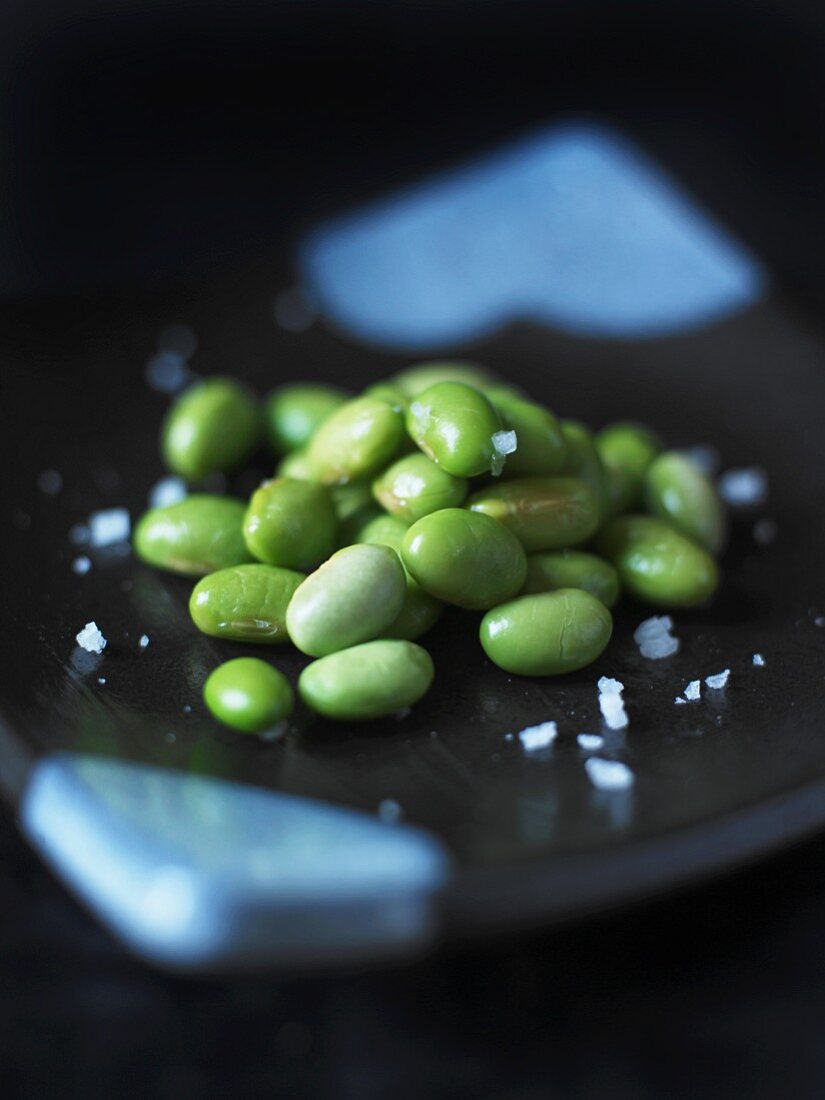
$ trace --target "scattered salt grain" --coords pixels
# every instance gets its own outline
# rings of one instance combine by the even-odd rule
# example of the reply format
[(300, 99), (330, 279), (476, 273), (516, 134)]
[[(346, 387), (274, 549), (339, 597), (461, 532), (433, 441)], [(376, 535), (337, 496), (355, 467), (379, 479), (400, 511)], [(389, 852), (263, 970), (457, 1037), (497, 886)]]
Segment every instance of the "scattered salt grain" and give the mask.
[(684, 691), (684, 696), (687, 701), (698, 701), (701, 697), (701, 681), (697, 679), (690, 682), (686, 687)]
[(583, 751), (594, 752), (600, 750), (604, 745), (604, 737), (597, 734), (584, 734), (577, 735), (577, 740), (578, 744)]
[(399, 822), (403, 815), (403, 810), (401, 805), (394, 799), (388, 798), (382, 800), (379, 804), (377, 810), (378, 816), (381, 821), (387, 824), (395, 824)]
[(105, 685), (107, 681), (105, 677), (102, 676), (97, 678), (97, 682), (102, 685)]
[(733, 506), (750, 506), (760, 504), (767, 498), (768, 492), (767, 475), (763, 469), (756, 467), (751, 468), (731, 469), (722, 474), (717, 484), (721, 496), (729, 504)]
[(753, 665), (757, 667), (764, 667), (766, 663), (764, 656), (760, 653), (754, 653), (752, 660)]
[(513, 430), (503, 430), (493, 434), (491, 440), (495, 451), (491, 464), (491, 472), (493, 476), (499, 476), (504, 468), (507, 456), (517, 451), (517, 433)]
[(92, 514), (89, 518), (90, 545), (99, 548), (128, 540), (130, 532), (130, 518), (127, 509), (119, 507), (100, 511)]
[(526, 728), (518, 733), (518, 737), (524, 750), (528, 752), (537, 751), (549, 747), (555, 740), (557, 736), (557, 725), (555, 721), (548, 721), (535, 726)]
[(186, 713), (191, 713), (193, 707), (189, 704), (184, 704), (182, 709)]
[(590, 757), (585, 762), (585, 768), (592, 785), (599, 789), (615, 791), (628, 789), (634, 784), (635, 777), (632, 771), (623, 762), (607, 760), (597, 757)]
[(777, 536), (778, 530), (776, 522), (769, 518), (762, 518), (754, 525), (752, 533), (755, 542), (761, 545), (768, 545), (774, 542)]
[(141, 649), (145, 649), (150, 644), (150, 639), (148, 635), (142, 634), (140, 637), (138, 645)]
[(102, 653), (107, 644), (106, 640), (94, 621), (86, 624), (82, 630), (76, 636), (76, 642), (83, 649), (88, 652), (98, 654)]
[(680, 647), (680, 640), (672, 635), (673, 621), (670, 616), (652, 616), (641, 623), (634, 633), (634, 638), (643, 657), (654, 660), (668, 657), (678, 652)]
[(81, 555), (73, 560), (71, 567), (73, 572), (79, 575), (83, 575), (89, 572), (92, 564), (90, 558), (85, 555)]
[(170, 349), (164, 349), (151, 356), (145, 365), (144, 376), (146, 382), (149, 387), (162, 393), (173, 394), (178, 392), (189, 383), (193, 376), (188, 365), (186, 357), (178, 351)]
[(149, 494), (148, 500), (151, 507), (165, 507), (179, 502), (187, 496), (187, 490), (186, 483), (179, 477), (170, 476), (162, 479), (155, 484)]
[(688, 702), (686, 699), (680, 696), (676, 696), (673, 702), (677, 705), (684, 705)]
[(41, 492), (47, 495), (56, 495), (61, 491), (63, 484), (63, 479), (58, 471), (51, 469), (45, 469), (37, 476), (37, 485)]
[(622, 694), (624, 686), (620, 681), (606, 677), (601, 677), (598, 682), (599, 698), (600, 709), (605, 722), (610, 729), (621, 729), (628, 726), (628, 717), (625, 711)]
[(719, 471), (721, 460), (718, 450), (710, 444), (699, 444), (685, 450), (683, 454), (703, 473), (707, 476), (712, 477)]
[(706, 685), (710, 688), (716, 690), (724, 688), (727, 684), (730, 676), (730, 669), (728, 668), (717, 674), (706, 677), (705, 680)]

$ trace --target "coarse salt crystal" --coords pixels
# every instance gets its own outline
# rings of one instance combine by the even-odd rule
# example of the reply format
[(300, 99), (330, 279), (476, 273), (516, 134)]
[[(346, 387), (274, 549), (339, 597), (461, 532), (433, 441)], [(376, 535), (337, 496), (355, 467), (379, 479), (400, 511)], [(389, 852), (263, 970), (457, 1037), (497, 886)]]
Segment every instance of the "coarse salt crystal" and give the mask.
[(673, 702), (677, 705), (684, 705), (688, 702), (686, 699), (680, 696), (676, 696)]
[(187, 490), (186, 483), (180, 477), (170, 476), (158, 481), (149, 493), (148, 501), (151, 507), (165, 507), (179, 502), (187, 497)]
[(760, 653), (755, 653), (752, 658), (752, 662), (754, 666), (761, 667), (765, 666), (766, 662), (764, 656)]
[(635, 781), (635, 776), (628, 766), (619, 761), (614, 761), (596, 757), (590, 757), (585, 762), (585, 769), (592, 784), (598, 789), (615, 791), (629, 789)]
[(649, 659), (661, 659), (671, 656), (680, 650), (680, 640), (671, 634), (673, 623), (671, 616), (652, 616), (641, 623), (634, 633), (634, 638), (640, 650), (642, 656)]
[(79, 555), (72, 563), (71, 569), (75, 574), (84, 575), (90, 571), (92, 564), (90, 558), (85, 555)]
[(130, 532), (130, 519), (128, 511), (124, 508), (119, 507), (105, 510), (94, 513), (89, 517), (90, 542), (93, 547), (103, 547), (128, 540)]
[(624, 685), (618, 680), (607, 677), (601, 677), (598, 682), (600, 711), (608, 727), (612, 729), (622, 729), (628, 725), (628, 717), (626, 713), (622, 696)]
[(687, 701), (695, 701), (700, 699), (701, 695), (701, 681), (697, 679), (690, 682), (686, 687), (684, 691), (684, 696)]
[(403, 807), (394, 799), (388, 798), (383, 800), (379, 803), (377, 812), (380, 820), (387, 824), (395, 824), (399, 822), (403, 815)]
[(710, 477), (714, 476), (718, 471), (721, 459), (718, 450), (710, 444), (698, 444), (682, 452), (701, 472)]
[(150, 639), (148, 635), (142, 634), (139, 640), (139, 647), (144, 650), (150, 644)]
[(730, 669), (728, 668), (717, 674), (711, 675), (705, 678), (705, 683), (709, 688), (717, 690), (723, 688), (727, 685), (730, 675)]
[(768, 492), (767, 475), (763, 469), (756, 467), (731, 469), (723, 473), (717, 483), (719, 492), (723, 499), (732, 506), (749, 506), (761, 503), (767, 498)]
[(93, 621), (86, 624), (82, 630), (76, 636), (76, 642), (84, 651), (100, 655), (108, 643), (96, 623)]
[(491, 438), (494, 450), (491, 466), (491, 472), (493, 476), (499, 476), (504, 468), (507, 456), (517, 451), (517, 433), (513, 430), (502, 430), (493, 434)]
[(585, 733), (577, 735), (577, 743), (584, 751), (597, 751), (604, 746), (604, 737), (597, 734), (588, 734)]
[(555, 721), (548, 721), (538, 725), (526, 728), (518, 733), (518, 737), (525, 751), (530, 752), (539, 750), (549, 747), (555, 740), (557, 736), (557, 725)]

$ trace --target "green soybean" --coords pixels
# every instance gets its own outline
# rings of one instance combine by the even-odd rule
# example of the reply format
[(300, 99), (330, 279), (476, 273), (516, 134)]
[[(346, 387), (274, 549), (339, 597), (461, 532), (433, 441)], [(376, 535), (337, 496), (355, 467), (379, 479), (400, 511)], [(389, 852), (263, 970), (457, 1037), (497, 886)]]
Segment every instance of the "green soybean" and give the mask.
[(331, 496), (325, 487), (291, 478), (281, 477), (263, 483), (252, 495), (244, 518), (243, 531), (246, 544), (251, 554), (260, 561), (293, 569), (305, 570), (313, 568), (332, 553), (336, 544), (338, 524)]
[(226, 472), (242, 464), (259, 444), (261, 430), (261, 416), (255, 399), (244, 386), (229, 378), (214, 378), (197, 383), (189, 388), (175, 401), (165, 419), (161, 434), (161, 450), (164, 461), (170, 470), (190, 481), (197, 481), (214, 472)]
[(559, 472), (563, 469), (567, 456), (567, 448), (561, 427), (554, 415), (541, 406), (526, 400), (505, 399), (494, 402), (502, 419), (505, 429), (515, 431), (517, 440), (516, 450), (507, 456), (504, 471), (507, 476), (551, 475)]
[(523, 585), (526, 573), (526, 556), (517, 538), (504, 526), (488, 516), (463, 509), (445, 509), (424, 517), (409, 528), (403, 539), (401, 550), (403, 562), (409, 572), (425, 591), (443, 601), (471, 610), (484, 610), (516, 594)]
[(517, 387), (510, 385), (499, 383), (487, 384), (477, 386), (497, 409), (502, 404), (514, 401), (530, 401), (529, 397), (524, 391)]
[(291, 715), (294, 705), (293, 691), (285, 676), (278, 670), (258, 658), (244, 657), (228, 661), (214, 669), (205, 682), (203, 694), (206, 706), (217, 719), (226, 725), (243, 732), (261, 733), (271, 729)]
[(701, 544), (712, 553), (717, 554), (722, 550), (726, 540), (727, 526), (725, 509), (713, 483), (688, 457), (677, 452), (667, 452), (656, 458), (649, 467), (645, 479), (645, 503), (652, 514), (668, 521), (681, 532)]
[(495, 443), (503, 427), (500, 416), (488, 399), (478, 390), (459, 382), (446, 381), (432, 386), (421, 393), (411, 402), (407, 415), (407, 429), (410, 436), (422, 451), (448, 473), (461, 478), (471, 477), (491, 471), (501, 457)]
[(149, 510), (139, 520), (133, 535), (133, 545), (138, 558), (155, 567), (187, 576), (202, 576), (222, 568), (253, 560), (243, 538), (244, 503), (233, 498), (204, 494), (193, 494), (178, 503)]
[(287, 607), (296, 590), (305, 578), (303, 573), (264, 564), (253, 563), (226, 568), (210, 574), (200, 580), (193, 590), (189, 603), (190, 614), (195, 625), (205, 634), (236, 642), (274, 644), (288, 641), (286, 622)]
[(602, 602), (586, 591), (571, 588), (556, 591), (524, 596), (494, 608), (485, 615), (480, 628), (480, 640), (487, 656), (505, 671), (522, 675), (559, 675), (578, 670), (595, 661), (606, 648), (612, 633), (612, 616)]
[(420, 452), (405, 456), (394, 463), (373, 483), (373, 495), (387, 512), (411, 523), (433, 511), (461, 505), (467, 495), (468, 483), (466, 479), (454, 477)]
[(614, 567), (594, 554), (575, 550), (567, 549), (528, 555), (526, 583), (523, 590), (525, 595), (568, 588), (582, 589), (599, 599), (610, 609), (614, 606), (620, 594), (620, 587), (618, 575)]
[(400, 640), (377, 640), (343, 650), (315, 661), (302, 671), (298, 684), (299, 693), (305, 704), (326, 718), (343, 721), (357, 721), (375, 719), (395, 713), (418, 702), (431, 686), (434, 674), (432, 660), (424, 649), (412, 642)]
[(662, 450), (662, 443), (659, 437), (648, 428), (631, 422), (619, 422), (607, 427), (596, 436), (596, 446), (606, 472), (606, 482), (611, 511), (615, 514), (636, 509), (642, 504), (644, 478), (648, 468), (654, 459)]
[(321, 423), (348, 399), (348, 395), (336, 387), (320, 384), (306, 384), (294, 383), (280, 387), (270, 394), (266, 401), (265, 412), (266, 426), (270, 444), (277, 453), (281, 454), (305, 447)]
[(400, 372), (390, 379), (390, 384), (409, 399), (414, 399), (431, 386), (444, 382), (458, 382), (478, 388), (483, 387), (493, 381), (490, 372), (480, 365), (464, 361), (433, 361), (417, 364)]
[(292, 641), (303, 652), (313, 656), (323, 656), (377, 637), (392, 624), (402, 608), (406, 589), (404, 570), (396, 552), (387, 546), (360, 544), (341, 549), (303, 582), (296, 591), (287, 610), (287, 628)]
[(329, 490), (335, 513), (339, 523), (346, 523), (373, 506), (373, 496), (370, 482), (355, 482), (349, 484), (332, 486)]
[(401, 412), (405, 412), (408, 404), (408, 398), (399, 387), (390, 382), (385, 381), (375, 383), (368, 387), (363, 392), (363, 396), (368, 396), (378, 398), (384, 401)]
[(599, 517), (598, 501), (591, 486), (577, 478), (540, 478), (536, 477), (506, 481), (483, 488), (469, 498), (466, 506), (473, 512), (485, 514), (497, 520), (513, 532), (528, 552), (566, 548), (584, 542), (592, 536), (598, 527)]
[(604, 467), (595, 444), (593, 433), (584, 425), (575, 420), (566, 420), (561, 423), (562, 434), (565, 440), (567, 455), (562, 475), (578, 478), (591, 486), (599, 503), (600, 518), (605, 518), (609, 513), (610, 503)]
[[(381, 637), (415, 640), (429, 631), (441, 617), (444, 606), (442, 602), (423, 590), (405, 568), (406, 590), (403, 604), (397, 617), (382, 633)], [(397, 517), (383, 514), (367, 523), (358, 534), (357, 541), (363, 543), (381, 544), (390, 547), (400, 555), (402, 542), (409, 526)]]
[(301, 449), (292, 452), (284, 456), (276, 466), (276, 475), (304, 481), (311, 481), (315, 480), (309, 464), (306, 449)]
[(318, 480), (327, 485), (343, 484), (372, 477), (395, 456), (404, 436), (404, 425), (402, 412), (378, 397), (364, 396), (346, 403), (333, 412), (318, 429), (308, 446), (307, 457), (310, 469)]
[(693, 606), (704, 602), (715, 592), (718, 582), (718, 570), (713, 558), (702, 548), (664, 521), (649, 516), (631, 515), (615, 518), (607, 524), (597, 540), (597, 551), (614, 565), (624, 588), (639, 600), (660, 607), (668, 608)]

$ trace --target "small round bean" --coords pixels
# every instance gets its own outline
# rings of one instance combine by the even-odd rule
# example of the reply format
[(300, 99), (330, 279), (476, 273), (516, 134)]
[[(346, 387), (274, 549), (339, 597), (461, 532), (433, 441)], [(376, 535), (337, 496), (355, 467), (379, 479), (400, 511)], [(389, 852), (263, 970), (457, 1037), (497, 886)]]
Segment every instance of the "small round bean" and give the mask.
[(286, 454), (276, 466), (275, 471), (277, 476), (287, 477), (304, 481), (315, 481), (308, 460), (306, 449), (302, 449)]
[(206, 705), (214, 717), (226, 725), (243, 732), (258, 733), (271, 729), (291, 715), (294, 705), (293, 691), (285, 676), (278, 670), (258, 658), (244, 657), (228, 661), (214, 669), (205, 682), (203, 695)]
[(261, 417), (256, 401), (246, 388), (231, 378), (213, 378), (192, 385), (174, 402), (166, 417), (161, 432), (161, 448), (164, 461), (170, 470), (188, 480), (197, 481), (214, 472), (226, 472), (242, 464), (258, 445), (261, 432)]
[[(413, 641), (422, 636), (432, 628), (441, 617), (444, 606), (442, 602), (423, 590), (405, 568), (406, 591), (403, 605), (397, 617), (380, 636), (388, 638), (398, 638)], [(397, 517), (383, 514), (367, 523), (358, 534), (357, 541), (363, 543), (381, 544), (390, 547), (400, 555), (402, 542), (409, 526)]]
[(322, 422), (348, 399), (348, 395), (336, 387), (319, 384), (305, 384), (295, 383), (282, 386), (270, 394), (266, 402), (266, 424), (270, 444), (277, 453), (282, 454), (304, 448)]
[(645, 503), (652, 514), (670, 522), (679, 531), (698, 542), (712, 553), (719, 554), (726, 540), (727, 520), (725, 509), (713, 483), (688, 457), (677, 452), (667, 452), (656, 458), (649, 467), (645, 479)]
[(523, 592), (527, 595), (567, 588), (583, 589), (599, 599), (610, 609), (618, 600), (620, 589), (618, 574), (612, 565), (595, 555), (581, 551), (567, 549), (558, 551), (532, 554), (527, 557), (527, 577)]
[(614, 565), (625, 589), (639, 600), (664, 608), (687, 607), (703, 603), (715, 592), (718, 582), (718, 569), (713, 559), (705, 550), (661, 520), (642, 515), (616, 517), (605, 526), (597, 541), (597, 551)]
[(136, 526), (133, 537), (133, 546), (138, 557), (151, 566), (183, 575), (198, 577), (223, 568), (253, 560), (243, 539), (244, 503), (233, 498), (204, 494), (193, 494), (174, 504), (151, 509), (143, 515)]
[(477, 364), (461, 361), (432, 361), (415, 365), (398, 373), (390, 380), (390, 384), (409, 399), (417, 398), (425, 389), (442, 382), (459, 382), (479, 389), (491, 382), (492, 376), (486, 369)]
[(251, 496), (244, 520), (244, 536), (248, 549), (259, 561), (292, 569), (307, 570), (315, 567), (332, 553), (336, 544), (338, 525), (330, 493), (324, 486), (283, 476), (263, 483)]
[(419, 452), (401, 458), (391, 465), (373, 484), (373, 495), (387, 512), (411, 523), (432, 512), (442, 509), (461, 505), (467, 495), (468, 483), (466, 479), (454, 477), (424, 455)]
[(578, 478), (591, 486), (599, 503), (600, 518), (605, 518), (610, 512), (610, 502), (604, 467), (596, 447), (592, 432), (585, 425), (573, 420), (566, 420), (560, 425), (567, 449), (567, 459), (562, 472), (563, 476)]
[(302, 671), (298, 684), (299, 693), (305, 704), (326, 718), (343, 721), (361, 721), (387, 716), (414, 704), (428, 691), (434, 676), (432, 660), (424, 649), (412, 642), (400, 640), (377, 640), (343, 650), (315, 661)]
[(448, 473), (461, 478), (471, 477), (491, 471), (498, 456), (494, 438), (502, 429), (501, 418), (487, 398), (479, 391), (460, 382), (440, 382), (423, 391), (410, 404), (407, 415), (407, 429), (410, 436), (422, 451)]
[(516, 450), (507, 456), (504, 471), (505, 476), (551, 475), (558, 473), (563, 469), (567, 455), (567, 448), (560, 424), (550, 412), (539, 405), (526, 400), (505, 399), (494, 403), (506, 428), (516, 432), (517, 442)]
[(644, 477), (652, 461), (662, 450), (662, 442), (656, 434), (644, 426), (628, 422), (620, 422), (607, 427), (596, 436), (596, 446), (608, 477), (606, 481), (612, 514), (617, 514), (638, 508), (642, 503)]
[(286, 626), (286, 611), (292, 596), (305, 578), (304, 574), (275, 566), (253, 563), (219, 570), (202, 578), (194, 588), (189, 601), (189, 609), (194, 624), (205, 634), (237, 642), (273, 644), (289, 641)]
[(401, 610), (406, 590), (404, 570), (396, 552), (386, 545), (352, 545), (338, 551), (298, 587), (287, 610), (287, 628), (292, 641), (302, 652), (319, 657), (375, 638), (391, 625)]
[(516, 594), (522, 587), (526, 572), (526, 557), (518, 540), (506, 527), (485, 515), (461, 509), (445, 509), (423, 517), (405, 533), (401, 549), (403, 561), (408, 571), (425, 591), (446, 602), (471, 610), (484, 610)]
[(507, 481), (485, 487), (470, 497), (466, 506), (474, 512), (485, 514), (499, 521), (514, 533), (528, 552), (566, 548), (584, 542), (595, 533), (599, 520), (598, 502), (592, 488), (586, 483), (576, 478), (543, 478), (535, 477)]
[(307, 458), (310, 469), (318, 480), (327, 485), (338, 485), (373, 477), (397, 452), (404, 436), (403, 415), (399, 409), (376, 397), (363, 396), (345, 403), (329, 416), (319, 428), (308, 445)]
[(384, 381), (375, 383), (365, 389), (362, 395), (378, 398), (385, 401), (400, 412), (405, 413), (408, 405), (408, 399), (400, 388), (392, 383)]
[(582, 589), (569, 589), (523, 596), (494, 608), (485, 615), (480, 628), (480, 639), (487, 656), (505, 671), (529, 676), (558, 675), (578, 670), (595, 661), (607, 646), (612, 632), (612, 615), (601, 601)]

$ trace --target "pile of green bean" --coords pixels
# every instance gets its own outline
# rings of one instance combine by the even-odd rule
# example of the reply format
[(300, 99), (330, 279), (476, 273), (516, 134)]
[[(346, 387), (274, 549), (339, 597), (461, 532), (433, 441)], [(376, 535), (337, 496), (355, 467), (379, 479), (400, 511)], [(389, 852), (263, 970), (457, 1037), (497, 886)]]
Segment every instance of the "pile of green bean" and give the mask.
[[(612, 636), (612, 609), (622, 590), (637, 600), (665, 609), (697, 605), (709, 599), (719, 583), (715, 560), (726, 538), (726, 516), (712, 482), (682, 452), (666, 451), (656, 434), (637, 424), (617, 422), (595, 435), (581, 423), (563, 420), (474, 364), (444, 362), (414, 366), (354, 397), (328, 385), (286, 384), (270, 395), (263, 409), (245, 387), (231, 379), (209, 379), (191, 386), (172, 406), (162, 429), (162, 454), (167, 467), (190, 482), (241, 467), (266, 439), (281, 458), (274, 477), (258, 487), (248, 502), (197, 492), (172, 505), (149, 510), (136, 526), (134, 544), (139, 558), (156, 567), (199, 579), (190, 597), (191, 620), (205, 634), (232, 641), (273, 645), (289, 642), (314, 659), (299, 676), (298, 693), (309, 707), (330, 719), (363, 720), (388, 715), (418, 702), (433, 682), (433, 662), (417, 641), (436, 625), (446, 604), (483, 614), (478, 635), (488, 657), (506, 672), (535, 676), (564, 674), (586, 666), (600, 656)], [(208, 678), (203, 697), (216, 718), (251, 733), (268, 729), (293, 712), (293, 689), (276, 667), (255, 658), (238, 658), (218, 667)]]

